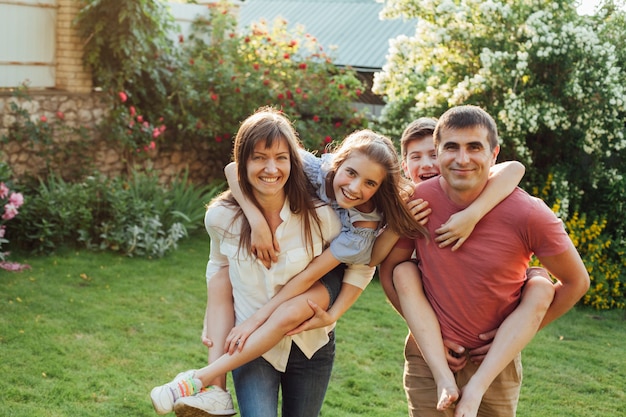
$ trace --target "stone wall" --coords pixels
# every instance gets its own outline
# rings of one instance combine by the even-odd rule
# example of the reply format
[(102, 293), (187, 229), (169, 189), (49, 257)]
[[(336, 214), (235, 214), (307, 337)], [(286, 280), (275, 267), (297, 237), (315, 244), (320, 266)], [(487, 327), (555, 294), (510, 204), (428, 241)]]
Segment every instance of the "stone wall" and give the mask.
[[(96, 128), (97, 124), (106, 116), (107, 103), (104, 95), (97, 93), (31, 92), (28, 98), (15, 98), (8, 92), (0, 92), (0, 137), (8, 137), (9, 129), (17, 120), (15, 113), (11, 109), (11, 102), (27, 111), (32, 122), (39, 123), (61, 124), (70, 128), (86, 127), (88, 136), (83, 136), (68, 134), (69, 129), (57, 127), (52, 152), (46, 159), (51, 162), (52, 171), (60, 174), (69, 181), (81, 172), (98, 171), (110, 177), (126, 174), (133, 168), (157, 171), (161, 183), (166, 184), (189, 169), (189, 178), (193, 183), (202, 184), (223, 179), (223, 166), (229, 160), (229, 155), (216, 155), (212, 153), (206, 141), (198, 140), (190, 144), (180, 144), (165, 133), (166, 140), (154, 150), (132, 154), (124, 153), (116, 141), (102, 136)], [(17, 179), (27, 176), (45, 176), (47, 172), (46, 160), (40, 156), (42, 150), (42, 146), (32, 146), (32, 141), (9, 140), (0, 144), (0, 159), (8, 163)]]

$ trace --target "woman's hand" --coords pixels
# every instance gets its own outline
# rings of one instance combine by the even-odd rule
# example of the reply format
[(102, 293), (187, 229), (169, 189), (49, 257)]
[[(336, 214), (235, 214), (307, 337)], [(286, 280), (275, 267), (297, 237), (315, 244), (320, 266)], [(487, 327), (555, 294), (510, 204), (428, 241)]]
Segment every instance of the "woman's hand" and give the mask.
[(305, 321), (293, 330), (289, 331), (286, 335), (291, 336), (295, 335), (304, 331), (323, 327), (327, 326), (331, 324), (335, 321), (328, 312), (320, 307), (316, 303), (309, 299), (308, 303), (314, 313), (313, 317)]
[(224, 351), (231, 355), (237, 350), (241, 351), (247, 339), (263, 322), (259, 320), (253, 315), (239, 325), (234, 327), (227, 336), (224, 347)]

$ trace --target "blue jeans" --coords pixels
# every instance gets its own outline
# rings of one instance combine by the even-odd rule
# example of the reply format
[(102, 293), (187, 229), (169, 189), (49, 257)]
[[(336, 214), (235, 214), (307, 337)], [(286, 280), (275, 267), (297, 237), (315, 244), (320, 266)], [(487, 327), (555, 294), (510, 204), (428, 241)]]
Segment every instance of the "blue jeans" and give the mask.
[(241, 417), (276, 417), (278, 409), (278, 399), (279, 387), (282, 391), (282, 417), (317, 417), (320, 412), (331, 374), (335, 355), (335, 338), (334, 331), (329, 334), (330, 341), (309, 359), (305, 356), (294, 342), (292, 345), (287, 367), (284, 373), (278, 371), (262, 357), (256, 359), (232, 371), (233, 379), (240, 413)]

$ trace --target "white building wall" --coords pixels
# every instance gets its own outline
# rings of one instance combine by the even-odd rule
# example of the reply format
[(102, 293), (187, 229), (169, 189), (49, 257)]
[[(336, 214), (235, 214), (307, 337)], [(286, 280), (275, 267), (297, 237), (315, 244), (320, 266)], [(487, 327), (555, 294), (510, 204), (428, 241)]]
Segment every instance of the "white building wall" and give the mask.
[(54, 87), (55, 83), (56, 20), (57, 16), (57, 0), (0, 0), (0, 88), (7, 87), (16, 87), (26, 82), (31, 88), (41, 88)]

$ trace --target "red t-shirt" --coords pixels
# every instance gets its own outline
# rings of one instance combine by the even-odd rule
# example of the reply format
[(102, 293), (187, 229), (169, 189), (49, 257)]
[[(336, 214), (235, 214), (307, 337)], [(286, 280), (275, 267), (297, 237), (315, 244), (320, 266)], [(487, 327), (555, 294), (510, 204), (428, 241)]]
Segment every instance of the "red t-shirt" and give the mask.
[(456, 205), (447, 197), (440, 185), (439, 177), (416, 185), (415, 197), (427, 200), (432, 211), (427, 226), (431, 239), (401, 239), (397, 245), (404, 248), (415, 248), (419, 262), (425, 292), (438, 318), (444, 338), (454, 341), (469, 349), (475, 348), (485, 344), (477, 335), (498, 328), (502, 322), (518, 305), (529, 261), (533, 253), (540, 257), (557, 255), (564, 252), (572, 244), (561, 222), (542, 200), (535, 198), (518, 188), (490, 212), (478, 223), (470, 236), (457, 251), (451, 252), (451, 245), (440, 249), (433, 240), (436, 235), (435, 230), (447, 221), (449, 216), (465, 208)]

